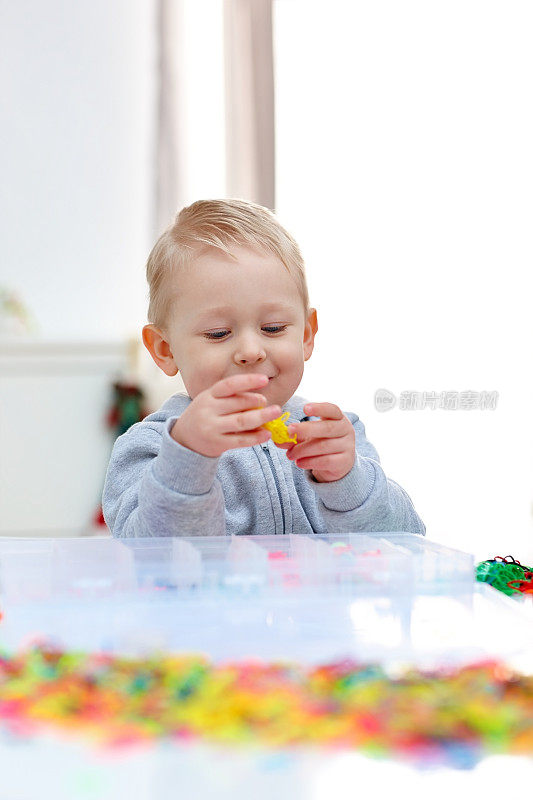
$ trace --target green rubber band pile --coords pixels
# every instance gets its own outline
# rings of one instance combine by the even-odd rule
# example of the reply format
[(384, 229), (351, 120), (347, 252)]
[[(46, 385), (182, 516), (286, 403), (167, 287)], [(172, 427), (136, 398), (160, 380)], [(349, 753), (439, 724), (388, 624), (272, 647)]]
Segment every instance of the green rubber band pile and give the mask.
[(533, 568), (528, 566), (522, 565), (511, 556), (507, 556), (504, 558), (498, 557), (480, 562), (476, 568), (476, 580), (488, 583), (508, 596), (521, 594), (520, 589), (515, 585), (509, 586), (509, 582), (527, 582), (526, 573), (533, 573)]

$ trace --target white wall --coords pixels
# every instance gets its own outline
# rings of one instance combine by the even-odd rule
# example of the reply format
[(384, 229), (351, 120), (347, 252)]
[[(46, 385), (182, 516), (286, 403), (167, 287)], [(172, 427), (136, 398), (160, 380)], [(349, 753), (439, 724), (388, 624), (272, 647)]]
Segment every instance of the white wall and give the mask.
[[(339, 0), (276, 0), (277, 212), (301, 244), (307, 261), (311, 301), (318, 309), (319, 331), (315, 350), (299, 391), (310, 400), (334, 402), (360, 415), (389, 475), (407, 489), (426, 523), (429, 538), (475, 553), (480, 559), (509, 553), (529, 565), (533, 560), (532, 513), (533, 487), (533, 380), (531, 368), (531, 304), (533, 148), (532, 50), (533, 7), (523, 0), (502, 3), (483, 0), (345, 2)], [(500, 395), (496, 411), (395, 410), (379, 414), (374, 407), (374, 392), (382, 387), (391, 391), (496, 390)]]
[(153, 0), (96, 0), (77, 2), (66, 0), (12, 0), (1, 4), (0, 31), (0, 109), (2, 193), (0, 197), (1, 283), (16, 291), (35, 315), (40, 335), (47, 338), (114, 339), (137, 334), (146, 310), (144, 266), (152, 241), (153, 163), (155, 111), (155, 13)]

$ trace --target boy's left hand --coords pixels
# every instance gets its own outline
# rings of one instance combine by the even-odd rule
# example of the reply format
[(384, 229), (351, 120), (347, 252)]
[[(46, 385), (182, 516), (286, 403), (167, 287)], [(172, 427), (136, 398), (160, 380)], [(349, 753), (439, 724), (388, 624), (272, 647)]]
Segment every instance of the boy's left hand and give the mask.
[(305, 404), (304, 411), (308, 416), (318, 416), (321, 420), (292, 423), (287, 427), (290, 435), (297, 434), (297, 444), (281, 444), (277, 446), (287, 450), (287, 457), (301, 468), (311, 470), (314, 478), (319, 482), (330, 482), (339, 480), (349, 473), (355, 463), (355, 432), (352, 424), (336, 405), (329, 403)]

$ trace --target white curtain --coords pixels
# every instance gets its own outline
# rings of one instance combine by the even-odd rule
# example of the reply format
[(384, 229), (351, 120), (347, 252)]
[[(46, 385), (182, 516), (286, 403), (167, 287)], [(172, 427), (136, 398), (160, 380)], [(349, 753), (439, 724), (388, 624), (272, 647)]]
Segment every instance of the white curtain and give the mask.
[(275, 162), (272, 0), (225, 0), (224, 26), (225, 30), (226, 118), (227, 186), (228, 195), (254, 201), (273, 209), (275, 202)]
[(158, 234), (168, 225), (178, 209), (200, 197), (238, 196), (274, 209), (274, 105), (272, 19), (272, 0), (158, 0), (158, 90), (156, 147), (154, 233)]
[(176, 211), (184, 204), (185, 200), (183, 183), (185, 150), (180, 133), (180, 112), (185, 102), (184, 84), (186, 73), (186, 67), (183, 56), (184, 14), (186, 0), (159, 0), (158, 5), (157, 31), (158, 43), (158, 90), (155, 153), (156, 161), (155, 212), (154, 227), (157, 235), (167, 227)]

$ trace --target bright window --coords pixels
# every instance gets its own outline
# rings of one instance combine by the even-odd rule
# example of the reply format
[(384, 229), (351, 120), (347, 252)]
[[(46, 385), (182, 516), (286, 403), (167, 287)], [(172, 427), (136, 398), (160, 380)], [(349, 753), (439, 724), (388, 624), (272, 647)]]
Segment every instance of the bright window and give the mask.
[[(527, 564), (532, 562), (531, 505), (533, 490), (533, 393), (529, 282), (532, 260), (533, 111), (530, 101), (533, 52), (530, 42), (533, 11), (529, 2), (493, 3), (479, 0), (347, 2), (340, 0), (275, 0), (277, 212), (302, 245), (307, 264), (311, 301), (318, 308), (319, 337), (299, 392), (310, 400), (329, 400), (359, 414), (380, 454), (385, 471), (408, 491), (427, 526), (428, 537), (475, 553), (480, 559), (510, 553)], [(385, 387), (399, 398), (403, 391), (498, 391), (497, 410), (375, 410), (374, 392)]]

